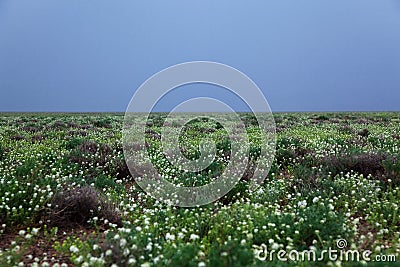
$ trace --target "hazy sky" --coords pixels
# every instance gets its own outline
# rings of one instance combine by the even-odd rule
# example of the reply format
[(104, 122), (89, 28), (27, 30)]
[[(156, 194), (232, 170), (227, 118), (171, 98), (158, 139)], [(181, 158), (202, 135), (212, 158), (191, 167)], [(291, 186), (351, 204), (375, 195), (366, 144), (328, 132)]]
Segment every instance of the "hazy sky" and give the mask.
[[(174, 0), (145, 1), (129, 0), (0, 0), (0, 111), (124, 111), (136, 89), (153, 74), (171, 65), (188, 61), (203, 60), (220, 62), (234, 67), (248, 75), (263, 91), (273, 111), (390, 110), (400, 110), (400, 0), (242, 0), (204, 0), (200, 1)], [(174, 100), (182, 100), (197, 96), (208, 96), (213, 90), (198, 85), (196, 90), (181, 90), (175, 92)], [(235, 100), (221, 92), (214, 93), (221, 99), (235, 104)]]

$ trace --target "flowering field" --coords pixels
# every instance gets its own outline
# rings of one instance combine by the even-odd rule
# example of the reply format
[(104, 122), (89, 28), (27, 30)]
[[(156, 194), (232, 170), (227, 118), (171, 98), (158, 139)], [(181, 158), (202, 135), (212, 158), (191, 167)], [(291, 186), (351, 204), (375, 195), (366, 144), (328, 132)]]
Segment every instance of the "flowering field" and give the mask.
[[(358, 251), (370, 251), (369, 258), (377, 265), (377, 256), (387, 260), (379, 266), (394, 264), (400, 253), (400, 124), (400, 113), (274, 113), (277, 135), (275, 159), (263, 184), (255, 191), (248, 191), (249, 172), (245, 173), (237, 185), (227, 195), (215, 202), (201, 207), (187, 208), (169, 206), (148, 196), (136, 183), (125, 163), (122, 145), (123, 114), (5, 114), (0, 115), (0, 266), (266, 266), (321, 266), (329, 265), (358, 266), (366, 263), (365, 258), (358, 261), (334, 260), (322, 255), (328, 248)], [(197, 185), (208, 181), (222, 172), (229, 160), (230, 143), (220, 125), (206, 121), (195, 121), (181, 137), (184, 154), (195, 159), (198, 152), (198, 136), (215, 133), (218, 151), (216, 160), (207, 170), (192, 176), (180, 176), (166, 165), (162, 155), (151, 150), (152, 145), (157, 147), (163, 116), (159, 114), (152, 118), (146, 139), (158, 169), (168, 174), (171, 180), (187, 185)], [(309, 259), (285, 261), (270, 253), (280, 250), (285, 252), (311, 250), (320, 260), (314, 263)], [(241, 114), (254, 149), (253, 159), (257, 159), (257, 137), (260, 133), (252, 116)], [(338, 248), (338, 240), (345, 242), (344, 246)]]

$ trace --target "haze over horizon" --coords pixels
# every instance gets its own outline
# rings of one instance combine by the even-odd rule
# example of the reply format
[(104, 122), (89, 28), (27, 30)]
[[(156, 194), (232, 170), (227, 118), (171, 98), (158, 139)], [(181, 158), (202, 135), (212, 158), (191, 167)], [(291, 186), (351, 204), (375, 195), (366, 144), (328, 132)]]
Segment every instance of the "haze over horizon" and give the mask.
[[(140, 1), (73, 0), (65, 1), (37, 0), (2, 0), (0, 6), (0, 111), (31, 112), (41, 111), (48, 112), (124, 112), (137, 88), (150, 77), (163, 69), (176, 64), (191, 61), (214, 61), (229, 65), (243, 72), (255, 82), (263, 92), (273, 112), (290, 111), (400, 111), (400, 3), (395, 0), (345, 0), (329, 1), (311, 0), (305, 1), (283, 0), (253, 1), (185, 1), (181, 0), (159, 1)], [(239, 111), (245, 109), (242, 102), (227, 91), (212, 85), (197, 84), (184, 86), (175, 90), (158, 104), (157, 111), (167, 111), (177, 104), (193, 97), (209, 96), (225, 101)]]

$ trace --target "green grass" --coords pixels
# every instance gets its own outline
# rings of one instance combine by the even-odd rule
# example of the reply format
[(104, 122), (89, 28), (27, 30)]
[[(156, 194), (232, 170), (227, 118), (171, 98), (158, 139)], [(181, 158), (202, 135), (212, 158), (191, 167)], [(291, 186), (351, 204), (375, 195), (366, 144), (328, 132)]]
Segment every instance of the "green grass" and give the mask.
[[(11, 266), (35, 264), (42, 266), (66, 263), (78, 266), (110, 266), (114, 263), (120, 266), (265, 266), (307, 266), (340, 264), (327, 258), (321, 262), (284, 262), (274, 258), (273, 262), (263, 262), (255, 257), (256, 248), (264, 246), (269, 250), (300, 251), (312, 249), (319, 255), (328, 248), (336, 249), (336, 241), (343, 238), (347, 241), (347, 249), (372, 252), (371, 260), (377, 255), (395, 255), (398, 259), (400, 248), (400, 113), (274, 113), (277, 132), (276, 156), (269, 173), (262, 185), (254, 193), (248, 190), (248, 179), (243, 178), (227, 195), (215, 202), (201, 207), (185, 208), (169, 206), (148, 196), (135, 182), (125, 165), (122, 143), (123, 114), (32, 114), (3, 113), (0, 117), (0, 266)], [(179, 144), (184, 154), (191, 159), (198, 159), (200, 139), (208, 136), (216, 143), (217, 153), (214, 162), (206, 169), (197, 173), (183, 173), (169, 163), (162, 151), (161, 140), (157, 139), (165, 118), (164, 114), (154, 114), (148, 123), (149, 134), (145, 136), (149, 144), (148, 151), (157, 170), (173, 183), (188, 186), (205, 184), (222, 173), (230, 160), (231, 143), (223, 126), (211, 120), (197, 120), (190, 122), (181, 134)], [(61, 192), (68, 192), (80, 187), (94, 188), (101, 196), (94, 194), (90, 201), (100, 201), (108, 212), (89, 211), (77, 206), (78, 211), (87, 213), (89, 220), (78, 224), (72, 221), (53, 224), (56, 209), (54, 199)], [(240, 114), (250, 141), (251, 159), (255, 161), (259, 158), (261, 134), (253, 117), (248, 114)], [(357, 266), (361, 263), (341, 261), (342, 266)], [(72, 219), (60, 211), (57, 215)]]

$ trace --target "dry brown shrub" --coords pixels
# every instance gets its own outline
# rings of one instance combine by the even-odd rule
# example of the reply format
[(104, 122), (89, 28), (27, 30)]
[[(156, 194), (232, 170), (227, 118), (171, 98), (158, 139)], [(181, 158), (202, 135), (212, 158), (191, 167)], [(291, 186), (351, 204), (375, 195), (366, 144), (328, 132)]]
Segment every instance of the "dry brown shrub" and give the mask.
[(364, 129), (358, 132), (358, 136), (359, 135), (363, 137), (368, 137), (370, 134), (369, 130), (365, 128)]
[(384, 167), (382, 163), (387, 157), (384, 153), (363, 153), (361, 154), (345, 154), (333, 156), (328, 156), (322, 159), (322, 165), (326, 166), (336, 174), (342, 172), (346, 173), (352, 171), (368, 176), (370, 174), (375, 176), (380, 175), (384, 173)]
[(62, 191), (56, 194), (51, 201), (51, 207), (48, 216), (51, 226), (64, 227), (70, 227), (76, 225), (86, 226), (91, 218), (95, 217), (107, 219), (111, 222), (120, 226), (122, 225), (122, 218), (120, 213), (116, 209), (115, 205), (103, 196), (94, 188), (89, 186), (77, 188)]

